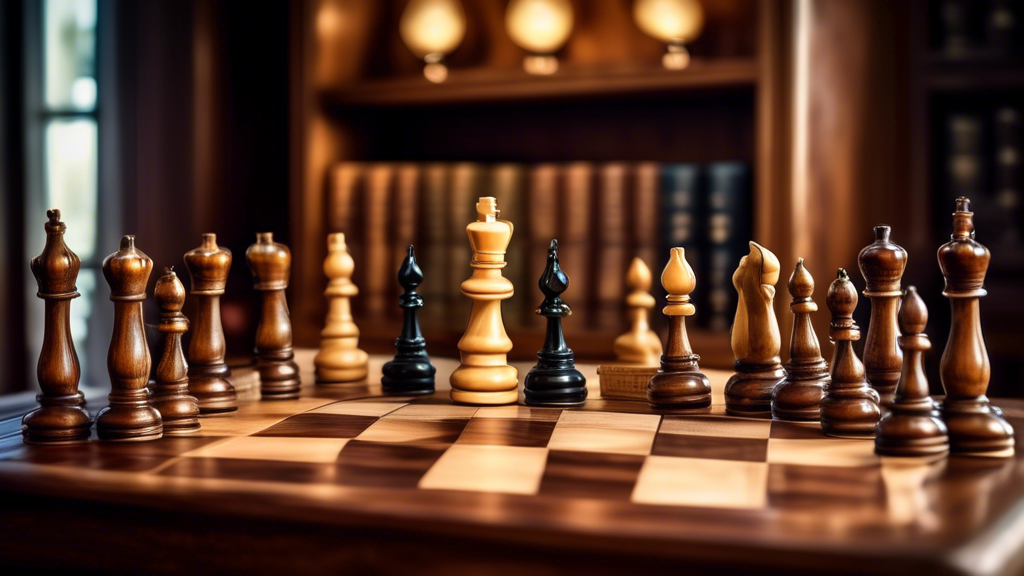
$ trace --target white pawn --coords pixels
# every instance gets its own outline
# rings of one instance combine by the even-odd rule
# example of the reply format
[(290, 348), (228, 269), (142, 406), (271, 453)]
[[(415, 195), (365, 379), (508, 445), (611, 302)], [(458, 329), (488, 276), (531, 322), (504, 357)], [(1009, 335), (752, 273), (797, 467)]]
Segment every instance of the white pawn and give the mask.
[(650, 293), (652, 282), (652, 275), (650, 269), (643, 260), (637, 257), (633, 259), (626, 276), (626, 282), (631, 291), (626, 298), (626, 304), (629, 311), (630, 330), (616, 338), (614, 342), (614, 350), (618, 360), (625, 363), (648, 366), (658, 366), (663, 350), (660, 338), (649, 326), (649, 311), (656, 305), (656, 301)]
[(319, 351), (314, 360), (316, 368), (316, 383), (321, 384), (346, 383), (364, 380), (368, 373), (368, 356), (366, 352), (358, 348), (359, 330), (352, 316), (350, 299), (358, 294), (358, 288), (351, 280), (355, 265), (352, 257), (348, 252), (343, 233), (332, 233), (327, 236), (328, 254), (324, 263), (324, 272), (329, 281), (324, 293), (329, 305), (325, 328), (321, 332), (322, 339)]

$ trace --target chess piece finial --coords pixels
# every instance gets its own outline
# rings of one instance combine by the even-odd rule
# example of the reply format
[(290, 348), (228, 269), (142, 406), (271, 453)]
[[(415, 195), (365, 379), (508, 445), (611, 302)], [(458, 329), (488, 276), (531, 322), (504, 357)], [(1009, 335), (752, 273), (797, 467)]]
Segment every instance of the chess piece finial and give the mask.
[(829, 436), (858, 437), (871, 436), (880, 417), (879, 394), (867, 383), (864, 367), (853, 348), (852, 342), (860, 339), (860, 330), (852, 317), (858, 302), (857, 293), (845, 269), (840, 268), (828, 291), (826, 304), (831, 313), (830, 337), (835, 345), (831, 366), (831, 382), (820, 405), (822, 430)]
[(1012, 455), (1014, 447), (1013, 429), (1003, 418), (999, 410), (991, 406), (986, 395), (990, 380), (991, 370), (980, 319), (980, 298), (987, 294), (984, 283), (990, 260), (990, 251), (975, 239), (975, 230), (969, 199), (960, 196), (956, 202), (951, 240), (939, 248), (937, 256), (945, 282), (944, 296), (949, 299), (952, 315), (949, 337), (940, 362), (940, 376), (946, 396), (942, 406), (942, 414), (948, 428), (952, 452), (997, 456)]
[(316, 368), (316, 383), (321, 384), (341, 384), (359, 382), (365, 379), (368, 373), (368, 356), (366, 352), (358, 348), (359, 330), (354, 321), (351, 310), (351, 299), (360, 292), (351, 279), (355, 267), (354, 258), (349, 254), (344, 233), (331, 233), (327, 239), (328, 253), (322, 268), (329, 281), (324, 294), (329, 303), (325, 326), (321, 333), (320, 349), (314, 360)]
[(787, 286), (792, 299), (790, 307), (794, 317), (790, 348), (790, 360), (785, 366), (787, 376), (774, 390), (772, 396), (772, 412), (774, 417), (783, 420), (815, 421), (820, 418), (820, 404), (830, 380), (828, 365), (821, 355), (819, 343), (811, 322), (811, 316), (818, 308), (812, 297), (814, 286), (813, 278), (804, 265), (804, 258), (799, 258)]
[(288, 286), (291, 266), (291, 253), (286, 245), (274, 242), (272, 233), (265, 232), (256, 234), (257, 241), (246, 250), (246, 257), (254, 282), (254, 289), (260, 293), (261, 309), (256, 335), (255, 351), (257, 356), (257, 368), (261, 383), (261, 397), (266, 400), (299, 398), (300, 380), (298, 367), (294, 361), (294, 353), (292, 347), (292, 328), (285, 290)]
[(397, 279), (404, 292), (398, 299), (404, 315), (402, 332), (395, 342), (397, 353), (392, 360), (384, 364), (382, 371), (382, 387), (384, 392), (390, 394), (432, 394), (435, 390), (435, 377), (436, 369), (431, 363), (425, 349), (426, 343), (421, 331), (417, 311), (424, 306), (424, 299), (416, 290), (425, 278), (415, 259), (414, 247), (410, 243), (406, 256), (398, 270)]
[(587, 397), (586, 378), (575, 368), (573, 351), (565, 343), (561, 320), (572, 314), (571, 308), (559, 297), (568, 288), (570, 280), (560, 267), (557, 240), (553, 238), (549, 247), (546, 266), (537, 284), (545, 298), (535, 312), (548, 319), (544, 346), (537, 354), (538, 362), (526, 375), (524, 388), (525, 402), (530, 405), (569, 406), (583, 405)]
[(478, 219), (466, 227), (473, 253), (470, 265), (473, 269), (472, 276), (461, 284), (461, 292), (473, 301), (466, 331), (458, 344), (461, 355), (461, 365), (451, 374), (450, 381), (452, 386), (451, 397), (453, 401), (468, 404), (508, 404), (518, 401), (518, 371), (507, 363), (507, 354), (513, 346), (505, 331), (501, 315), (501, 301), (513, 297), (514, 289), (513, 284), (500, 273), (505, 266), (504, 256), (514, 230), (512, 223), (497, 219), (498, 213), (495, 197), (481, 197), (477, 204)]
[(774, 309), (775, 286), (780, 276), (780, 265), (776, 255), (751, 240), (749, 254), (741, 258), (740, 263), (732, 278), (739, 297), (731, 338), (736, 373), (727, 382), (725, 390), (726, 410), (728, 414), (758, 417), (771, 417), (771, 396), (774, 389), (786, 376), (780, 359), (781, 337)]
[(875, 241), (860, 251), (858, 263), (865, 285), (863, 295), (871, 300), (871, 314), (864, 346), (863, 359), (868, 381), (879, 393), (884, 405), (892, 401), (902, 368), (903, 354), (897, 342), (899, 335), (898, 319), (899, 300), (902, 295), (900, 284), (907, 262), (907, 251), (890, 240), (891, 228), (885, 224), (874, 227)]
[(22, 432), (25, 443), (56, 444), (83, 442), (88, 439), (92, 422), (87, 412), (83, 409), (84, 399), (78, 388), (81, 371), (70, 328), (70, 301), (79, 296), (76, 285), (81, 263), (79, 257), (65, 245), (64, 238), (66, 229), (58, 209), (47, 210), (48, 220), (45, 225), (46, 243), (41, 253), (30, 261), (30, 267), (38, 286), (37, 296), (44, 300), (44, 335), (37, 366), (37, 377), (41, 392), (37, 397), (40, 406), (22, 418)]
[(112, 388), (109, 398), (109, 406), (100, 411), (96, 420), (97, 433), (101, 440), (118, 441), (139, 441), (160, 439), (164, 433), (160, 412), (149, 405), (147, 386), (151, 365), (151, 360), (144, 329), (142, 303), (146, 298), (146, 288), (153, 264), (151, 259), (135, 247), (135, 236), (127, 235), (122, 237), (119, 250), (103, 259), (102, 271), (111, 291), (110, 298), (114, 303), (114, 324), (107, 362)]
[(161, 413), (165, 436), (196, 434), (200, 429), (198, 399), (188, 394), (187, 364), (182, 347), (182, 336), (188, 331), (189, 322), (182, 312), (186, 297), (185, 289), (171, 266), (164, 269), (164, 274), (155, 282), (154, 299), (160, 311), (160, 323), (157, 329), (165, 335), (162, 355), (156, 368), (150, 404)]
[(634, 257), (627, 271), (626, 282), (631, 291), (626, 298), (626, 303), (629, 313), (630, 330), (615, 339), (614, 348), (617, 359), (622, 362), (641, 365), (656, 365), (663, 351), (660, 339), (656, 333), (649, 328), (648, 312), (656, 305), (656, 300), (650, 293), (652, 282), (652, 275), (650, 269), (642, 259)]
[(949, 440), (946, 426), (938, 417), (935, 411), (923, 365), (924, 352), (932, 347), (925, 332), (928, 316), (927, 308), (914, 287), (910, 285), (903, 300), (899, 315), (903, 334), (899, 338), (899, 343), (905, 354), (895, 399), (889, 410), (878, 423), (876, 430), (876, 453), (890, 456), (936, 456), (949, 452)]
[(696, 288), (696, 278), (691, 267), (685, 259), (685, 250), (680, 247), (671, 248), (669, 260), (661, 276), (662, 285), (668, 294), (663, 312), (670, 320), (665, 353), (661, 359), (661, 367), (647, 384), (647, 399), (652, 408), (694, 411), (706, 411), (711, 405), (711, 388), (709, 380), (699, 369), (699, 355), (693, 353), (685, 327), (685, 318), (694, 315), (696, 310), (688, 295)]
[(225, 362), (226, 345), (220, 313), (220, 298), (224, 293), (232, 262), (232, 253), (226, 248), (218, 246), (215, 233), (202, 234), (202, 245), (186, 253), (183, 258), (190, 277), (190, 293), (196, 300), (193, 323), (193, 331), (188, 351), (189, 392), (199, 400), (201, 414), (206, 415), (237, 411), (237, 395), (233, 385), (227, 379), (231, 373)]

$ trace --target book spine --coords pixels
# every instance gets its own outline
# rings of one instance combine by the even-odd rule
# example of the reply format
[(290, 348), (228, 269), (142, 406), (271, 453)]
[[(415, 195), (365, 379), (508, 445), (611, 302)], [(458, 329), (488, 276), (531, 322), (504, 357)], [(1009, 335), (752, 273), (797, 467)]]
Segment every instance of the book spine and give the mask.
[(1022, 239), (1021, 228), (1021, 152), (1021, 109), (1011, 106), (999, 107), (995, 112), (994, 133), (995, 170), (994, 191), (995, 195), (993, 206), (997, 212), (998, 227), (993, 227), (994, 244), (1004, 246), (1015, 252)]
[(393, 255), (392, 238), (392, 219), (390, 211), (394, 183), (395, 167), (388, 164), (374, 164), (369, 167), (367, 175), (367, 193), (365, 197), (365, 229), (364, 260), (361, 266), (365, 272), (361, 293), (366, 317), (374, 320), (383, 319), (387, 314), (387, 310), (390, 303), (390, 277), (389, 264)]
[(732, 273), (741, 258), (747, 251), (747, 242), (752, 233), (749, 213), (750, 191), (750, 171), (746, 164), (734, 162), (710, 164), (707, 169), (707, 217), (708, 227), (706, 235), (707, 245), (707, 292), (703, 300), (707, 302), (706, 326), (712, 331), (723, 332), (729, 330), (738, 301), (738, 296), (732, 284)]
[(561, 296), (578, 315), (576, 321), (566, 325), (565, 330), (570, 332), (587, 327), (592, 323), (593, 315), (591, 311), (593, 281), (585, 273), (591, 269), (592, 207), (595, 173), (593, 164), (586, 162), (575, 162), (563, 167), (563, 191), (561, 213), (562, 219), (558, 233), (548, 238), (548, 243), (553, 238), (559, 239), (559, 255), (561, 268), (570, 279), (569, 287)]
[[(529, 216), (529, 231), (527, 275), (535, 283), (542, 274), (545, 266), (548, 247), (551, 239), (557, 237), (559, 225), (557, 218), (560, 206), (559, 181), (559, 168), (553, 164), (538, 164), (531, 168), (529, 176), (528, 194)], [(525, 299), (532, 304), (523, 308), (528, 311), (524, 323), (532, 329), (545, 329), (544, 319), (533, 312), (542, 299), (532, 291), (524, 290)]]
[(448, 206), (448, 195), (450, 172), (449, 165), (438, 163), (426, 165), (423, 169), (423, 192), (421, 200), (422, 212), (422, 250), (418, 246), (417, 257), (420, 266), (424, 273), (424, 282), (419, 290), (424, 298), (424, 306), (420, 313), (421, 326), (425, 332), (455, 329), (444, 323), (448, 309), (455, 304), (449, 300), (448, 287), (448, 275), (450, 267), (448, 248), (449, 231), (451, 227)]
[(597, 220), (598, 256), (591, 269), (595, 272), (589, 280), (595, 289), (594, 324), (599, 330), (620, 331), (624, 326), (625, 313), (624, 306), (626, 269), (629, 261), (628, 246), (627, 167), (622, 163), (610, 163), (600, 168), (597, 205)]
[[(656, 278), (652, 286), (652, 293), (659, 302), (663, 302), (666, 293), (657, 279), (668, 260), (670, 249), (674, 247), (684, 247), (686, 261), (694, 271), (698, 279), (696, 289), (691, 296), (698, 305), (697, 325), (701, 322), (700, 308), (701, 292), (707, 290), (707, 283), (700, 280), (703, 275), (703, 256), (699, 240), (703, 234), (700, 201), (700, 167), (695, 164), (667, 164), (662, 167), (661, 188), (662, 242), (654, 259), (648, 264)], [(659, 318), (661, 314), (654, 314), (653, 318)]]
[(653, 270), (657, 268), (659, 263), (667, 262), (667, 254), (660, 255), (662, 232), (659, 202), (661, 165), (651, 162), (636, 164), (632, 180), (633, 197), (631, 217), (632, 256), (639, 257)]
[(397, 299), (402, 291), (397, 282), (397, 272), (406, 256), (408, 245), (415, 245), (418, 237), (420, 204), (419, 203), (421, 180), (420, 167), (414, 164), (402, 164), (397, 167), (395, 192), (393, 206), (393, 244), (390, 271), (391, 278), (389, 296), (390, 316), (395, 319), (401, 319), (403, 315), (402, 309), (397, 306)]
[(450, 219), (448, 254), (450, 264), (446, 287), (447, 299), (454, 304), (447, 312), (446, 320), (451, 327), (461, 330), (467, 325), (471, 304), (461, 293), (461, 283), (470, 277), (472, 270), (470, 264), (472, 257), (472, 250), (466, 230), (467, 225), (476, 220), (476, 204), (484, 189), (484, 181), (482, 167), (476, 163), (463, 162), (455, 164), (451, 167), (450, 185), (448, 204)]
[(939, 9), (941, 48), (949, 56), (953, 58), (964, 58), (971, 48), (971, 22), (972, 2), (968, 0), (942, 0)]
[[(332, 172), (328, 202), (328, 231), (344, 233), (348, 249), (355, 262), (355, 268), (352, 281), (361, 288), (365, 279), (365, 258), (363, 238), (365, 231), (363, 226), (366, 197), (366, 164), (353, 162), (341, 162), (335, 166)], [(354, 315), (361, 316), (362, 302), (353, 302)]]
[(503, 275), (512, 282), (515, 292), (512, 298), (503, 303), (503, 315), (507, 327), (514, 329), (522, 328), (528, 316), (536, 306), (531, 288), (536, 285), (536, 279), (529, 280), (526, 263), (528, 257), (529, 235), (523, 166), (516, 164), (499, 164), (492, 168), (490, 174), (491, 194), (497, 199), (500, 212), (500, 218), (512, 222), (514, 226), (514, 232), (506, 253), (506, 266), (503, 270)]

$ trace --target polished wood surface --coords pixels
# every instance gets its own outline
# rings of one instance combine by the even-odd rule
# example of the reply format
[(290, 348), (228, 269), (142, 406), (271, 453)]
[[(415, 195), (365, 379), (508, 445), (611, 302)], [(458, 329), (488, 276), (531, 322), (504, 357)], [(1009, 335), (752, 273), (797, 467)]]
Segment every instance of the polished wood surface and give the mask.
[(785, 420), (816, 421), (820, 419), (820, 403), (831, 380), (828, 363), (822, 358), (818, 339), (812, 324), (812, 315), (818, 311), (818, 306), (813, 300), (814, 280), (804, 265), (804, 259), (799, 258), (787, 285), (792, 300), (790, 307), (795, 318), (790, 341), (790, 361), (785, 364), (786, 377), (772, 392), (772, 413), (774, 417)]
[(256, 342), (257, 368), (260, 374), (262, 396), (266, 399), (280, 399), (297, 398), (300, 385), (297, 366), (293, 360), (291, 323), (285, 291), (288, 286), (291, 267), (291, 255), (287, 246), (274, 242), (272, 233), (257, 233), (257, 241), (246, 250), (246, 259), (253, 277), (254, 289), (259, 292), (261, 304), (260, 319), (256, 331)]
[(171, 267), (167, 267), (157, 281), (154, 290), (154, 297), (160, 312), (159, 332), (164, 335), (163, 350), (154, 375), (150, 405), (160, 411), (165, 435), (185, 435), (198, 432), (200, 428), (198, 399), (188, 394), (187, 362), (182, 347), (182, 337), (188, 330), (188, 321), (182, 312), (186, 296), (184, 287)]
[(868, 381), (879, 394), (884, 405), (893, 401), (902, 368), (903, 353), (896, 340), (899, 336), (898, 315), (901, 292), (901, 281), (907, 262), (908, 255), (904, 249), (890, 240), (890, 226), (881, 225), (874, 227), (875, 241), (860, 251), (858, 264), (865, 283), (864, 296), (870, 299), (871, 313), (864, 345), (863, 360)]
[(360, 331), (352, 316), (351, 299), (358, 295), (359, 289), (351, 280), (356, 265), (348, 251), (344, 233), (334, 233), (327, 236), (328, 254), (323, 263), (323, 273), (328, 277), (328, 285), (323, 294), (330, 304), (322, 332), (319, 351), (314, 361), (316, 365), (316, 382), (323, 384), (358, 382), (367, 376), (367, 353), (359, 348)]

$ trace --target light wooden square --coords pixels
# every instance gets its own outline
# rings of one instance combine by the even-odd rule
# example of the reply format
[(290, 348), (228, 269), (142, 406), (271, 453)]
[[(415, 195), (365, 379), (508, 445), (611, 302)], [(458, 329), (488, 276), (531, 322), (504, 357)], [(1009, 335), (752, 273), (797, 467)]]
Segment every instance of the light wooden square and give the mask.
[(204, 436), (248, 436), (270, 427), (286, 419), (287, 415), (268, 416), (236, 415), (211, 416), (200, 419), (201, 428), (199, 433)]
[(473, 417), (478, 408), (471, 406), (466, 406), (450, 404), (409, 404), (389, 414), (389, 418), (397, 418), (427, 420), (462, 418), (469, 418)]
[(301, 399), (247, 402), (239, 402), (236, 416), (289, 416), (308, 411), (332, 403), (332, 399), (326, 398), (299, 398)]
[(548, 444), (548, 448), (559, 450), (641, 455), (649, 454), (661, 416), (654, 415), (632, 414), (621, 413), (564, 411), (556, 424)]
[(813, 466), (851, 467), (860, 466), (870, 466), (879, 464), (880, 460), (874, 451), (874, 439), (842, 439), (831, 438), (825, 439), (786, 439), (770, 438), (768, 445), (768, 463)]
[(444, 453), (419, 482), (419, 489), (432, 489), (461, 490), (529, 495), (537, 493), (546, 464), (547, 450), (543, 448), (503, 446), (455, 445)]
[(711, 418), (695, 416), (678, 419), (668, 417), (663, 418), (659, 432), (673, 434), (716, 437), (722, 437), (756, 439), (765, 439), (769, 438), (772, 420), (760, 419), (734, 418)]
[(478, 408), (472, 418), (526, 419), (536, 421), (557, 421), (560, 415), (560, 410), (549, 408), (535, 408), (517, 405), (508, 405), (504, 406), (491, 406)]
[(748, 462), (687, 458), (649, 456), (642, 467), (631, 498), (633, 502), (647, 504), (739, 509), (760, 509), (766, 505), (767, 495), (768, 464), (759, 462)]
[(379, 402), (337, 402), (309, 411), (313, 413), (381, 417), (407, 405), (407, 403)]
[(349, 439), (340, 438), (252, 437), (248, 436), (229, 439), (204, 446), (183, 455), (191, 457), (206, 457), (320, 463), (332, 463), (336, 461), (340, 452)]

